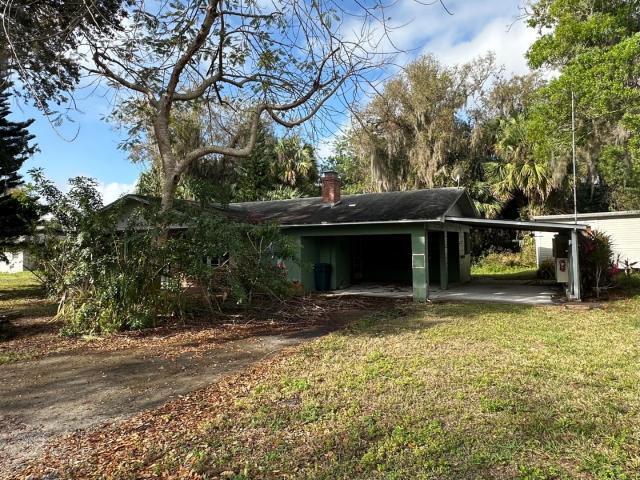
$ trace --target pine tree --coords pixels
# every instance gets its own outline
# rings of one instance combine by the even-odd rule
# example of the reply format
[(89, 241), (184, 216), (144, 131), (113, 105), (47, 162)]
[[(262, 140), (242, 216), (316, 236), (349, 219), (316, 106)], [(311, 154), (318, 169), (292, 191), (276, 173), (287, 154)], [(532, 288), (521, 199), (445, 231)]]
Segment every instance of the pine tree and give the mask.
[(27, 233), (29, 226), (36, 215), (33, 203), (25, 200), (24, 195), (20, 195), (18, 188), (22, 183), (22, 178), (18, 172), (23, 164), (35, 150), (35, 145), (31, 144), (34, 136), (27, 131), (33, 120), (18, 122), (9, 119), (11, 112), (9, 91), (11, 84), (5, 75), (1, 75), (0, 80), (0, 245), (20, 235)]

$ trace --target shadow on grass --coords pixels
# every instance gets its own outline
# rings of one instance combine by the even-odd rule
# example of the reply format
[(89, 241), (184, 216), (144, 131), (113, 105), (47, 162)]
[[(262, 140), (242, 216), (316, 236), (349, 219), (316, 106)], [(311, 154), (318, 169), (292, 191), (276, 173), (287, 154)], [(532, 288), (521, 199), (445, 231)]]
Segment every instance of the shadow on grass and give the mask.
[(529, 305), (521, 305), (494, 303), (479, 303), (463, 302), (461, 303), (439, 303), (427, 304), (405, 303), (396, 303), (377, 312), (368, 314), (364, 313), (362, 318), (351, 323), (338, 332), (342, 335), (353, 335), (372, 336), (394, 335), (404, 332), (422, 330), (457, 321), (472, 321), (482, 317), (497, 314), (509, 314), (514, 316), (523, 315), (537, 307)]

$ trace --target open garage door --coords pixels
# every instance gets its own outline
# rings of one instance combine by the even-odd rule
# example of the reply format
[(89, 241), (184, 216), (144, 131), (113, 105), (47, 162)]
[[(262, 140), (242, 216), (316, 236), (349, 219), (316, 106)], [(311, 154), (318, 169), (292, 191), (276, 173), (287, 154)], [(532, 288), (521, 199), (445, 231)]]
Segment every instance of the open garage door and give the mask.
[(351, 284), (364, 284), (368, 283), (390, 285), (412, 285), (411, 244), (411, 235), (379, 235), (357, 236), (351, 238), (350, 247), (352, 264), (351, 265)]

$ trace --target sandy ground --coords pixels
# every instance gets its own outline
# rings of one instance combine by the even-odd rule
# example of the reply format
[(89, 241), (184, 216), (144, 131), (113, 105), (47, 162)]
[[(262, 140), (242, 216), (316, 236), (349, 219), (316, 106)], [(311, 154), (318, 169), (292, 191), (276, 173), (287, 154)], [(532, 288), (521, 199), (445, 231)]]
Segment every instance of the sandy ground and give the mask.
[(196, 354), (188, 353), (172, 359), (155, 355), (152, 349), (134, 349), (112, 352), (75, 352), (53, 355), (37, 360), (0, 365), (0, 478), (8, 476), (26, 461), (36, 459), (46, 443), (54, 437), (80, 429), (92, 427), (107, 421), (117, 421), (140, 411), (157, 406), (180, 395), (214, 382), (229, 373), (235, 373), (253, 363), (303, 341), (326, 333), (330, 328), (325, 326), (293, 333), (254, 337), (226, 342), (213, 349)]

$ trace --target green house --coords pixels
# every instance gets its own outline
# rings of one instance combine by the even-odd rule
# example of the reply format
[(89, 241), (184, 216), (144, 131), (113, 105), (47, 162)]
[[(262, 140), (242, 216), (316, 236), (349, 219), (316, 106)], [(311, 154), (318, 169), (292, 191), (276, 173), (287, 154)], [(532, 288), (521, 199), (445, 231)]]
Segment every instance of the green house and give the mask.
[(412, 287), (414, 300), (427, 300), (430, 284), (444, 290), (452, 283), (461, 283), (470, 281), (470, 226), (449, 221), (449, 217), (478, 217), (477, 212), (465, 189), (455, 188), (439, 188), (399, 192), (375, 193), (341, 196), (339, 178), (334, 172), (325, 172), (322, 177), (322, 196), (287, 200), (237, 203), (229, 205), (229, 209), (243, 212), (254, 221), (272, 222), (278, 224), (286, 235), (292, 237), (299, 250), (300, 265), (292, 263), (287, 264), (289, 279), (301, 283), (306, 291), (316, 290), (314, 268), (321, 263), (330, 265), (330, 290), (341, 289), (357, 283), (406, 285)]
[[(555, 233), (565, 239), (570, 248), (568, 252), (569, 278), (566, 289), (567, 297), (572, 300), (580, 300), (578, 235), (589, 228), (585, 225), (535, 221), (481, 219), (465, 188), (438, 188), (418, 190), (341, 196), (339, 176), (334, 172), (325, 172), (321, 179), (321, 196), (286, 200), (235, 203), (208, 207), (235, 220), (256, 223), (272, 223), (278, 225), (283, 233), (291, 237), (298, 250), (299, 262), (288, 261), (286, 266), (289, 279), (300, 284), (308, 292), (316, 290), (337, 290), (360, 285), (400, 286), (417, 301), (428, 300), (430, 289), (447, 289), (452, 285), (465, 283), (471, 280), (470, 232), (472, 228), (493, 228)], [(128, 195), (113, 203), (147, 204), (159, 200), (138, 195)], [(188, 224), (175, 226), (176, 230), (188, 228)], [(194, 202), (178, 201), (177, 206)], [(329, 274), (316, 275), (320, 269)]]

